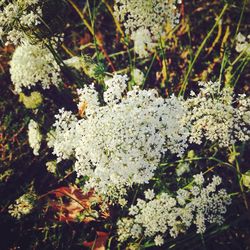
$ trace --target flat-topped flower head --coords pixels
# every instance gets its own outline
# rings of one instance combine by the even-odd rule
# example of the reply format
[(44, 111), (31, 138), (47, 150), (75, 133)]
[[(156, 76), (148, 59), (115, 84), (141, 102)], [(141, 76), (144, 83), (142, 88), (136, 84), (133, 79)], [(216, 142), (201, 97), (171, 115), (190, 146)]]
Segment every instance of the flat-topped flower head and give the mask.
[(220, 225), (224, 220), (223, 215), (227, 212), (227, 207), (231, 202), (230, 197), (224, 189), (219, 189), (218, 187), (221, 182), (221, 178), (217, 176), (213, 177), (211, 182), (206, 187), (204, 184), (204, 179), (201, 173), (200, 175), (193, 176), (195, 181), (191, 190), (180, 189), (175, 193), (170, 194), (162, 193), (154, 197), (148, 197), (148, 190), (145, 194), (145, 199), (137, 199), (137, 202), (129, 208), (128, 216), (120, 219), (117, 224), (118, 228), (118, 240), (121, 242), (131, 239), (135, 241), (142, 239), (142, 235), (145, 240), (154, 239), (156, 245), (162, 245), (167, 234), (174, 238), (180, 234), (185, 233), (192, 225), (196, 225), (197, 233), (205, 233), (207, 223), (216, 223)]
[(43, 44), (39, 44), (33, 45), (26, 42), (16, 48), (10, 63), (10, 69), (11, 79), (14, 85), (16, 92), (20, 93), (23, 88), (29, 88), (36, 85), (36, 84), (40, 84), (44, 89), (48, 88), (52, 85), (58, 86), (61, 81), (60, 72), (60, 68), (54, 58), (52, 54)]
[(238, 141), (246, 141), (250, 139), (249, 118), (250, 102), (250, 98), (245, 95), (234, 96), (232, 88), (226, 87), (222, 88), (221, 82), (213, 82), (200, 82), (200, 91), (197, 95), (192, 92), (190, 97), (185, 102), (188, 111), (184, 117), (188, 123), (191, 123), (191, 128), (189, 141), (192, 143), (200, 144), (205, 141), (209, 141), (212, 143), (216, 143), (220, 147), (227, 147)]
[(144, 57), (148, 55), (148, 51), (150, 51), (154, 48), (161, 37), (165, 35), (166, 31), (166, 26), (174, 27), (178, 21), (180, 16), (177, 10), (177, 4), (181, 3), (181, 1), (169, 0), (116, 0), (115, 9), (115, 14), (119, 21), (124, 24), (126, 34), (130, 35), (135, 44), (135, 51), (140, 57)]
[(167, 99), (158, 96), (157, 90), (140, 90), (138, 87), (126, 92), (127, 80), (127, 76), (116, 75), (111, 79), (107, 80), (105, 83), (108, 88), (103, 95), (105, 103), (101, 104), (95, 91), (92, 86), (79, 90), (80, 96), (80, 101), (84, 104), (86, 116), (79, 120), (69, 112), (63, 111), (57, 117), (57, 121), (55, 125), (54, 137), (49, 142), (49, 146), (53, 148), (55, 153), (59, 159), (75, 158), (75, 169), (79, 176), (89, 176), (89, 181), (87, 186), (107, 195), (111, 196), (116, 195), (126, 194), (126, 190), (134, 184), (141, 184), (146, 183), (153, 177), (154, 172), (163, 156), (168, 152), (179, 155), (181, 155), (186, 147), (187, 130), (180, 125), (181, 119), (185, 112), (181, 101), (174, 97)]
[(17, 44), (21, 42), (23, 39), (27, 39), (26, 33), (33, 29), (41, 22), (40, 18), (42, 14), (42, 9), (38, 4), (40, 0), (15, 0), (10, 3), (9, 1), (0, 1), (0, 7), (2, 11), (0, 13), (0, 39), (6, 38), (8, 44), (9, 43)]

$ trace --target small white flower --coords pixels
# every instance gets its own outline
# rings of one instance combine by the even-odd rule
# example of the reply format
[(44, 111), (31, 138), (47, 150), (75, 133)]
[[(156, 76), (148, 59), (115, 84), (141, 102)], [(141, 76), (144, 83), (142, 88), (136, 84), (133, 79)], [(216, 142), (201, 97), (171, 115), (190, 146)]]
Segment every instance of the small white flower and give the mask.
[(125, 90), (127, 86), (126, 81), (127, 83), (128, 78), (125, 74), (124, 76), (118, 75), (116, 74), (111, 78), (105, 81), (105, 85), (109, 88), (104, 92), (103, 98), (104, 96), (104, 101), (108, 104), (115, 104), (119, 102), (122, 98), (122, 95)]
[(202, 173), (192, 176), (194, 177), (194, 181), (197, 185), (201, 186), (204, 182), (204, 178)]
[[(80, 112), (85, 112), (87, 116), (93, 114), (98, 108), (100, 104), (99, 100), (98, 99), (98, 92), (94, 89), (94, 85), (93, 84), (90, 86), (86, 86), (85, 84), (84, 88), (80, 89), (77, 90), (77, 91), (79, 98), (79, 102), (78, 107)], [(85, 110), (82, 110), (83, 109)]]
[(56, 173), (56, 161), (50, 161), (46, 163), (47, 171), (54, 174)]
[(133, 69), (132, 73), (133, 79), (136, 85), (140, 85), (139, 86), (143, 84), (144, 80), (144, 73), (140, 70), (138, 68), (134, 68), (136, 69)]
[(242, 34), (243, 33), (238, 33), (237, 37), (236, 38), (236, 45), (235, 50), (239, 53), (243, 52), (243, 51), (248, 55), (250, 55), (250, 35), (247, 36), (247, 37)]
[(145, 198), (148, 200), (152, 200), (155, 196), (154, 190), (150, 189), (148, 189), (148, 190), (144, 192)]
[(134, 49), (137, 54), (142, 58), (148, 56), (148, 51), (151, 51), (157, 44), (153, 42), (150, 36), (150, 32), (147, 29), (141, 28), (132, 33), (131, 38), (133, 41), (134, 39)]
[(122, 207), (126, 206), (127, 204), (127, 200), (123, 198), (120, 198), (118, 202), (121, 206)]
[(28, 127), (28, 138), (30, 146), (33, 150), (34, 155), (39, 155), (39, 151), (42, 139), (42, 133), (41, 135), (38, 123), (33, 120), (30, 120)]
[(164, 244), (164, 240), (162, 236), (161, 235), (157, 235), (154, 239), (155, 244), (156, 246), (160, 246)]
[(240, 32), (238, 33), (236, 38), (238, 42), (242, 43), (246, 41), (246, 37)]

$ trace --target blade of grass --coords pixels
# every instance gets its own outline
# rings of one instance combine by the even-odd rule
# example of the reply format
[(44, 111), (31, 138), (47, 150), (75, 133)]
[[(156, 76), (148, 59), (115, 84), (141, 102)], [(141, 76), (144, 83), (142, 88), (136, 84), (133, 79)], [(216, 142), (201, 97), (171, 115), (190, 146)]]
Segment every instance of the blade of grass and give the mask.
[(184, 95), (186, 90), (189, 77), (192, 71), (194, 65), (202, 51), (204, 47), (213, 33), (215, 29), (219, 24), (222, 18), (228, 7), (228, 3), (227, 5), (226, 3), (222, 10), (215, 23), (199, 47), (197, 51), (193, 60), (189, 66), (186, 74), (178, 96), (180, 96)]
[(147, 79), (148, 76), (150, 72), (156, 57), (156, 53), (155, 53), (150, 63), (149, 67), (147, 71), (142, 85), (140, 86), (143, 88)]

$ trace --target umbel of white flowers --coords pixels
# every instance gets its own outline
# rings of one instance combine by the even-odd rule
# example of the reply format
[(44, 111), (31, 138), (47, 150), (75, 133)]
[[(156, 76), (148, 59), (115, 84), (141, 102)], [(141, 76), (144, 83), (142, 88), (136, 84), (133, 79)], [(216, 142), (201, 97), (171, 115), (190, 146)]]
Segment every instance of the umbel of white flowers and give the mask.
[(117, 18), (120, 22), (124, 24), (126, 34), (131, 36), (131, 38), (134, 42), (135, 51), (140, 57), (144, 57), (148, 55), (148, 51), (152, 51), (160, 40), (160, 38), (165, 36), (166, 30), (166, 26), (169, 25), (172, 29), (179, 21), (180, 13), (179, 15), (177, 8), (177, 4), (181, 4), (181, 0), (115, 0), (115, 14)]
[(156, 245), (162, 245), (164, 242), (164, 238), (167, 234), (175, 238), (181, 233), (185, 233), (192, 225), (195, 225), (199, 234), (205, 232), (207, 223), (216, 223), (220, 225), (222, 224), (224, 220), (223, 216), (226, 212), (226, 206), (230, 204), (231, 200), (225, 189), (218, 189), (218, 187), (221, 183), (221, 178), (217, 176), (213, 176), (212, 181), (206, 186), (204, 186), (204, 178), (202, 174), (194, 175), (194, 183), (192, 189), (179, 189), (175, 196), (166, 193), (162, 193), (155, 197), (153, 190), (147, 190), (145, 193), (145, 200), (141, 199), (137, 199), (137, 203), (129, 208), (129, 212), (128, 216), (120, 219), (117, 224), (118, 226), (118, 240), (122, 242), (129, 240), (140, 240), (142, 237), (146, 240), (154, 239)]
[(32, 29), (36, 27), (40, 22), (40, 18), (42, 15), (42, 9), (38, 4), (40, 0), (14, 0), (9, 3), (11, 1), (6, 1), (2, 0), (0, 3), (0, 10), (1, 8), (0, 17), (0, 41), (5, 37), (7, 40), (7, 44), (9, 43), (18, 44), (24, 40), (28, 39), (24, 31), (26, 30), (28, 32)]
[(80, 120), (69, 111), (61, 110), (54, 125), (54, 130), (48, 140), (49, 147), (53, 148), (53, 152), (57, 157), (58, 162), (64, 159), (75, 159), (75, 170), (79, 176), (88, 176), (89, 178), (86, 188), (95, 188), (99, 192), (115, 199), (121, 198), (133, 184), (143, 184), (151, 180), (163, 156), (167, 153), (181, 155), (190, 143), (200, 144), (206, 142), (216, 143), (217, 147), (227, 147), (238, 141), (248, 141), (250, 132), (249, 128), (250, 122), (249, 116), (250, 100), (244, 94), (235, 99), (230, 88), (221, 88), (220, 84), (215, 82), (201, 83), (202, 88), (199, 94), (194, 94), (186, 100), (172, 96), (165, 99), (158, 96), (156, 90), (141, 90), (137, 87), (126, 93), (127, 76), (116, 75), (111, 79), (105, 82), (108, 88), (103, 95), (104, 104), (101, 104), (94, 86), (86, 86), (78, 91), (80, 97), (79, 110), (84, 117)]
[(53, 152), (57, 155), (59, 161), (63, 159), (68, 159), (72, 157), (76, 159), (75, 168), (78, 176), (89, 176), (88, 188), (94, 187), (97, 191), (109, 196), (117, 196), (116, 199), (121, 195), (126, 194), (126, 189), (134, 184), (140, 184), (147, 183), (153, 176), (162, 156), (167, 152), (179, 155), (183, 153), (187, 145), (187, 138), (188, 132), (185, 126), (181, 126), (181, 119), (186, 112), (180, 100), (173, 96), (167, 99), (158, 96), (156, 90), (141, 90), (137, 87), (126, 93), (127, 81), (127, 76), (115, 75), (113, 78), (105, 82), (108, 88), (103, 94), (103, 98), (105, 103), (101, 105), (96, 91), (93, 86), (87, 86), (78, 91), (80, 96), (79, 110), (84, 109), (85, 117), (79, 120), (70, 112), (61, 110), (54, 125), (55, 129), (49, 138), (48, 145), (53, 148)]
[(60, 72), (60, 68), (54, 58), (52, 54), (42, 43), (34, 45), (24, 42), (23, 44), (17, 47), (13, 55), (12, 59), (10, 63), (10, 69), (11, 79), (14, 85), (16, 92), (21, 92), (23, 88), (29, 88), (36, 85), (36, 84), (40, 84), (44, 89), (48, 88), (52, 85), (58, 86), (61, 81)]
[(222, 84), (218, 82), (208, 82), (200, 82), (200, 92), (196, 95), (193, 91), (190, 96), (184, 103), (187, 109), (184, 119), (185, 123), (191, 123), (189, 142), (192, 143), (200, 144), (205, 141), (210, 141), (211, 143), (215, 143), (220, 147), (228, 147), (238, 141), (244, 142), (250, 139), (250, 98), (243, 94), (236, 97), (233, 93), (233, 89), (228, 87), (222, 88)]

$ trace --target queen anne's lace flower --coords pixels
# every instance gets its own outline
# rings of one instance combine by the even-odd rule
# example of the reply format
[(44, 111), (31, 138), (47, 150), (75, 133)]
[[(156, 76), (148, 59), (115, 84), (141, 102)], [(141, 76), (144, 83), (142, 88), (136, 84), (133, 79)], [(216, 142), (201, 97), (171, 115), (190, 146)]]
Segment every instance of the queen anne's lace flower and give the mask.
[(131, 34), (131, 38), (134, 42), (134, 48), (135, 52), (140, 56), (138, 57), (145, 57), (148, 55), (148, 51), (151, 51), (156, 47), (157, 43), (153, 42), (149, 30), (148, 30), (144, 28), (140, 28)]
[(30, 146), (33, 150), (34, 155), (39, 155), (39, 151), (42, 139), (42, 133), (41, 135), (38, 123), (33, 120), (30, 120), (28, 127), (28, 138)]
[(194, 176), (194, 184), (191, 190), (187, 190), (181, 189), (177, 191), (177, 197), (172, 197), (166, 193), (162, 193), (153, 199), (147, 200), (137, 199), (136, 205), (132, 205), (129, 210), (129, 216), (121, 219), (117, 222), (118, 228), (118, 240), (122, 242), (131, 238), (138, 241), (143, 236), (146, 238), (154, 238), (156, 246), (163, 244), (163, 236), (169, 233), (171, 237), (176, 237), (181, 233), (186, 232), (191, 225), (196, 225), (197, 233), (204, 233), (206, 229), (206, 223), (214, 223), (221, 224), (224, 220), (223, 216), (226, 212), (226, 206), (231, 203), (231, 199), (224, 189), (217, 189), (221, 181), (220, 177), (214, 176), (211, 182), (205, 187), (203, 187), (203, 179), (201, 183), (201, 175)]
[(81, 93), (80, 100), (85, 103), (86, 115), (82, 120), (77, 120), (70, 112), (60, 111), (55, 125), (54, 137), (49, 138), (49, 146), (53, 148), (58, 160), (65, 159), (72, 157), (76, 158), (75, 169), (79, 176), (89, 176), (88, 187), (94, 187), (99, 192), (110, 195), (116, 191), (118, 196), (123, 193), (126, 193), (126, 188), (134, 184), (141, 184), (147, 182), (152, 178), (161, 158), (167, 151), (181, 155), (186, 147), (187, 130), (180, 125), (180, 121), (185, 112), (180, 101), (175, 96), (165, 100), (159, 96), (155, 90), (141, 90), (135, 88), (125, 94), (127, 77), (117, 75), (104, 83), (109, 87), (103, 94), (105, 105), (101, 106), (97, 98), (97, 92), (91, 87), (78, 91)]
[(93, 114), (96, 110), (96, 109), (100, 104), (98, 97), (98, 92), (94, 89), (94, 85), (93, 84), (90, 86), (86, 86), (82, 89), (78, 89), (77, 92), (79, 96), (79, 101), (78, 108), (80, 112), (81, 115), (86, 114), (87, 116)]
[(58, 162), (65, 159), (69, 159), (73, 153), (73, 149), (74, 149), (76, 145), (74, 145), (75, 135), (76, 131), (77, 119), (70, 111), (65, 111), (64, 109), (60, 109), (59, 114), (55, 116), (57, 120), (54, 124), (56, 128), (56, 130), (49, 133), (47, 138), (49, 147), (53, 147), (53, 153), (57, 155), (57, 160)]
[(115, 75), (114, 77), (110, 79), (105, 81), (105, 83), (108, 88), (103, 94), (104, 100), (107, 104), (107, 105), (111, 105), (119, 103), (121, 101), (123, 92), (124, 92), (127, 86), (126, 82), (127, 82), (128, 79), (126, 75), (124, 76), (119, 75)]
[(155, 244), (156, 246), (160, 246), (164, 244), (164, 240), (162, 236), (161, 235), (157, 235), (154, 239)]
[(131, 35), (132, 40), (134, 40), (135, 44), (135, 50), (141, 58), (147, 56), (147, 50), (151, 51), (155, 47), (161, 36), (164, 36), (167, 24), (172, 27), (178, 22), (179, 18), (179, 14), (177, 10), (176, 4), (181, 3), (181, 1), (171, 0), (116, 0), (115, 11), (116, 16), (124, 25), (126, 34)]
[(24, 87), (30, 88), (38, 83), (45, 89), (52, 85), (58, 86), (61, 81), (60, 74), (60, 68), (50, 51), (41, 44), (33, 45), (25, 43), (17, 47), (13, 55), (12, 59), (10, 63), (10, 69), (11, 79), (15, 87), (15, 91), (21, 92)]
[(205, 139), (213, 143), (217, 143), (219, 147), (227, 147), (238, 141), (247, 141), (250, 137), (249, 123), (250, 98), (240, 94), (237, 99), (233, 95), (232, 89), (227, 87), (221, 88), (221, 84), (218, 82), (201, 82), (200, 84), (201, 88), (200, 93), (196, 95), (192, 93), (190, 98), (185, 101), (185, 104), (188, 110), (185, 116), (185, 120), (189, 123), (191, 123), (191, 131), (189, 141), (192, 143), (201, 144)]
[(33, 28), (37, 26), (40, 22), (40, 17), (42, 14), (42, 10), (38, 4), (40, 0), (13, 0), (10, 4), (9, 1), (4, 1), (0, 2), (0, 9), (2, 10), (0, 13), (0, 39), (6, 36), (8, 42), (12, 43), (17, 44), (25, 38), (26, 39), (25, 31), (28, 32)]
[(153, 190), (149, 189), (150, 190), (146, 190), (144, 193), (146, 199), (148, 200), (152, 200), (155, 196), (155, 194)]

